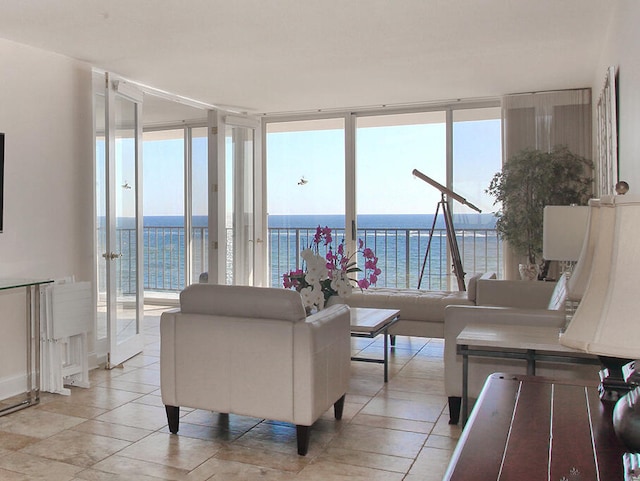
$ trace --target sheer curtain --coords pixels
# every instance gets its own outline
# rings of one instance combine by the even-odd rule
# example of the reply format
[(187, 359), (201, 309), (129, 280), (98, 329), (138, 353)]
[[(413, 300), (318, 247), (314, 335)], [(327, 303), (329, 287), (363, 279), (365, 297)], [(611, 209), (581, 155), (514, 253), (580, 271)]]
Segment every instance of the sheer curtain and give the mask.
[[(554, 146), (565, 145), (573, 152), (588, 159), (592, 159), (592, 128), (591, 89), (579, 89), (507, 95), (502, 98), (504, 153), (503, 160), (507, 160), (520, 151), (527, 148), (547, 151), (551, 151)], [(505, 278), (517, 280), (519, 259), (507, 248), (505, 252)]]

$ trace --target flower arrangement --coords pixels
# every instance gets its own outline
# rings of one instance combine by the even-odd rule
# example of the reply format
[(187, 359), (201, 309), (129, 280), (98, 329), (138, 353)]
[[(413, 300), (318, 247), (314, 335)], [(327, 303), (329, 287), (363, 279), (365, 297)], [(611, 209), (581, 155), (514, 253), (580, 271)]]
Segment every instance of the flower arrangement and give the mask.
[[(370, 248), (364, 247), (364, 242), (359, 238), (357, 251), (351, 255), (346, 252), (343, 241), (337, 246), (335, 254), (331, 247), (332, 240), (331, 229), (327, 227), (322, 228), (318, 226), (310, 247), (302, 251), (301, 256), (306, 265), (306, 269), (297, 269), (283, 275), (283, 284), (285, 288), (294, 288), (301, 294), (305, 307), (309, 309), (316, 307), (320, 310), (324, 308), (325, 302), (332, 296), (336, 295), (343, 298), (351, 296), (354, 285), (362, 289), (366, 289), (371, 285), (375, 285), (381, 272), (377, 265), (378, 259)], [(359, 252), (364, 256), (364, 269), (358, 268), (355, 258)], [(363, 278), (358, 280), (348, 276), (356, 272), (364, 272)], [(327, 252), (325, 258), (320, 253), (320, 245), (327, 247)]]

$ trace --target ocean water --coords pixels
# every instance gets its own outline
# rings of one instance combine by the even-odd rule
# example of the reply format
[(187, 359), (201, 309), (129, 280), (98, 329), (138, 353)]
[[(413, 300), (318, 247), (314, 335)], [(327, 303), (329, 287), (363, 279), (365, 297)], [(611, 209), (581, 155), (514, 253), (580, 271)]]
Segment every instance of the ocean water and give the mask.
[[(416, 287), (431, 289), (447, 289), (456, 284), (446, 257), (448, 247), (443, 216), (436, 219), (434, 236), (430, 238), (429, 233), (433, 223), (434, 215), (359, 215), (357, 237), (363, 240), (366, 246), (372, 248), (379, 259), (378, 264), (382, 272), (377, 286)], [(145, 216), (143, 238), (144, 279), (145, 289), (178, 291), (185, 287), (184, 270), (184, 220), (182, 216)], [(345, 237), (344, 215), (321, 215), (303, 216), (273, 215), (268, 217), (270, 260), (270, 285), (278, 287), (282, 285), (282, 275), (300, 266), (299, 252), (310, 244), (317, 225), (332, 227), (336, 244)], [(454, 225), (463, 267), (468, 277), (476, 272), (499, 271), (502, 257), (501, 244), (495, 232), (495, 217), (491, 214), (454, 215)], [(123, 256), (120, 277), (123, 292), (134, 288), (131, 282), (135, 271), (127, 261), (128, 253), (135, 249), (135, 238), (132, 234), (133, 219), (118, 219), (118, 242)], [(206, 216), (193, 216), (193, 282), (197, 282), (199, 273), (207, 269), (207, 247), (208, 233)], [(228, 264), (233, 262), (232, 236), (228, 236), (229, 257)]]

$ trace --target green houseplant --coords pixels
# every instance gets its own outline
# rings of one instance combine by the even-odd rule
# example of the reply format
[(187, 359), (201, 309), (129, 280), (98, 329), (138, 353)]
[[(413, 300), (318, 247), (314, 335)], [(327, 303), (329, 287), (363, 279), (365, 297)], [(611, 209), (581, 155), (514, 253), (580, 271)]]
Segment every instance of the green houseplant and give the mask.
[(496, 213), (497, 219), (496, 228), (500, 237), (507, 241), (516, 254), (527, 259), (529, 270), (532, 266), (543, 267), (545, 263), (542, 259), (543, 213), (545, 205), (585, 205), (591, 195), (592, 187), (591, 169), (593, 165), (591, 161), (573, 153), (566, 146), (557, 146), (550, 152), (531, 149), (522, 150), (509, 159), (503, 166), (502, 170), (494, 175), (486, 192), (495, 198), (494, 205), (500, 203), (502, 209)]

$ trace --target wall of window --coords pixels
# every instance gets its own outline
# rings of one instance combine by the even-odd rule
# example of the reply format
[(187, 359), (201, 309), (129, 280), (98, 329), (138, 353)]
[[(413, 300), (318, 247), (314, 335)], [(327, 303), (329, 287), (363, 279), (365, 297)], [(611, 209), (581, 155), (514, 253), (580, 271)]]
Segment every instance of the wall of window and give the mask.
[(483, 211), (479, 213), (462, 204), (449, 200), (464, 268), (467, 278), (475, 272), (496, 271), (501, 274), (501, 244), (495, 234), (492, 200), (484, 192), (493, 174), (499, 170), (502, 162), (500, 109), (498, 100), (479, 104), (432, 107), (408, 111), (350, 112), (330, 117), (326, 114), (321, 118), (267, 117), (264, 123), (265, 142), (266, 202), (268, 212), (270, 285), (282, 286), (282, 275), (301, 265), (299, 251), (309, 245), (309, 240), (318, 225), (331, 227), (336, 233), (336, 243), (343, 239), (352, 253), (357, 247), (357, 240), (361, 239), (376, 252), (382, 272), (378, 286), (417, 287), (432, 289), (456, 289), (441, 211), (435, 213), (442, 198), (440, 190), (412, 176), (413, 168), (461, 195)]

